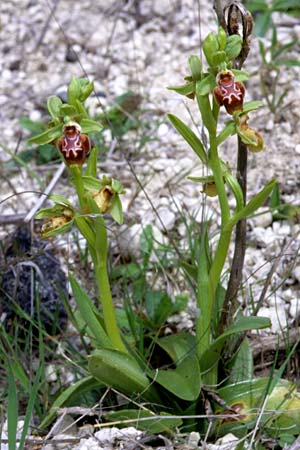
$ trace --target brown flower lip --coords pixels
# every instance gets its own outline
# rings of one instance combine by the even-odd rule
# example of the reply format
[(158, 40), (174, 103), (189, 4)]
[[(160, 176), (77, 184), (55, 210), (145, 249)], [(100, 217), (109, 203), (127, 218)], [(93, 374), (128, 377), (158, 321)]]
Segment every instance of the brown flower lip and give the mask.
[(91, 149), (91, 146), (89, 138), (87, 135), (81, 134), (81, 127), (76, 122), (65, 125), (63, 129), (64, 136), (59, 139), (57, 145), (59, 150), (62, 154), (65, 160), (67, 165), (76, 164), (80, 166), (84, 164), (85, 160)]
[(243, 109), (243, 102), (245, 94), (245, 88), (242, 82), (234, 82), (234, 75), (230, 70), (223, 72), (218, 73), (216, 81), (217, 81), (218, 85), (213, 92), (216, 100), (219, 106), (224, 106), (228, 114), (232, 115), (236, 111)]

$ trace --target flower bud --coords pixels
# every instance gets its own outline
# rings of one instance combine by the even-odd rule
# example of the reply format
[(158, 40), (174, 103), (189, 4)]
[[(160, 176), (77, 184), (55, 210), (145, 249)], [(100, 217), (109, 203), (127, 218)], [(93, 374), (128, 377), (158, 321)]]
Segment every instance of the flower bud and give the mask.
[(203, 188), (202, 192), (209, 196), (209, 197), (213, 197), (217, 196), (217, 190), (216, 185), (214, 181), (210, 182), (207, 182), (203, 184)]
[(58, 148), (62, 154), (67, 165), (69, 166), (73, 164), (82, 166), (84, 163), (86, 158), (90, 151), (91, 147), (90, 141), (87, 135), (81, 134), (81, 129), (80, 125), (75, 122), (70, 122), (64, 126), (63, 129), (64, 136), (58, 140)]
[(245, 94), (245, 89), (244, 85), (240, 82), (234, 82), (234, 74), (230, 71), (223, 71), (218, 74), (216, 80), (218, 85), (213, 91), (216, 101), (220, 106), (224, 106), (228, 114), (232, 115), (236, 111), (243, 109), (243, 102)]

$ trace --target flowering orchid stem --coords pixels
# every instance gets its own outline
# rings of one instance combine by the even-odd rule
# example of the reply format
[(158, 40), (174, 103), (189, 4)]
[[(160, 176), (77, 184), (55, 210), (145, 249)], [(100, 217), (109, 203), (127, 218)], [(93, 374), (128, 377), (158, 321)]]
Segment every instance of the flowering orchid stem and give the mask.
[(84, 196), (84, 189), (82, 177), (82, 166), (77, 165), (73, 164), (75, 165), (68, 166), (72, 174), (72, 181), (76, 189), (77, 194), (79, 202), (80, 208), (82, 211), (84, 208), (85, 203)]

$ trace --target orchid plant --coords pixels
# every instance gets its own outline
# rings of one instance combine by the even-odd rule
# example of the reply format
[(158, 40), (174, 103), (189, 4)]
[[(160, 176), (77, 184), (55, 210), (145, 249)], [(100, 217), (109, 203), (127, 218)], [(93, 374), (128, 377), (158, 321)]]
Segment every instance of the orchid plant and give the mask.
[[(251, 352), (245, 331), (271, 326), (268, 318), (244, 316), (236, 310), (229, 325), (222, 330), (220, 322), (224, 299), (224, 289), (221, 282), (233, 231), (238, 222), (253, 214), (264, 204), (274, 188), (275, 180), (271, 180), (266, 186), (247, 202), (237, 178), (230, 167), (219, 156), (219, 148), (231, 135), (237, 135), (251, 153), (264, 150), (263, 136), (248, 124), (249, 113), (262, 106), (260, 101), (245, 102), (247, 73), (234, 67), (234, 61), (244, 56), (248, 42), (237, 33), (227, 33), (221, 26), (217, 33), (210, 33), (203, 42), (203, 50), (207, 64), (207, 69), (197, 55), (189, 58), (189, 72), (183, 85), (168, 88), (197, 102), (201, 121), (208, 138), (208, 146), (178, 117), (172, 114), (167, 115), (172, 124), (204, 165), (211, 171), (206, 177), (190, 177), (193, 181), (203, 183), (203, 195), (217, 195), (219, 203), (221, 219), (220, 234), (214, 252), (210, 248), (207, 228), (204, 224), (199, 240), (198, 260), (195, 265), (184, 263), (184, 271), (195, 280), (198, 313), (195, 319), (195, 332), (185, 332), (158, 337), (150, 344), (153, 351), (162, 355), (161, 365), (155, 365), (138, 352), (132, 337), (125, 336), (119, 324), (111, 293), (107, 268), (107, 239), (105, 216), (109, 213), (118, 223), (122, 223), (122, 208), (119, 196), (124, 192), (120, 182), (105, 176), (97, 178), (97, 149), (91, 145), (89, 133), (101, 130), (101, 125), (89, 118), (83, 103), (93, 89), (92, 83), (82, 79), (73, 78), (69, 86), (67, 103), (63, 104), (58, 97), (49, 97), (48, 108), (52, 118), (49, 130), (30, 140), (38, 144), (54, 142), (67, 166), (78, 197), (78, 205), (74, 205), (66, 198), (59, 195), (51, 196), (55, 206), (38, 211), (36, 218), (45, 220), (41, 235), (49, 238), (68, 231), (75, 225), (86, 240), (93, 263), (100, 299), (98, 309), (71, 274), (70, 279), (74, 297), (80, 314), (95, 350), (88, 356), (89, 375), (65, 390), (56, 400), (41, 426), (47, 426), (55, 416), (56, 408), (64, 405), (82, 391), (107, 385), (133, 399), (129, 408), (107, 413), (107, 420), (119, 422), (125, 419), (154, 432), (168, 431), (183, 424), (191, 429), (200, 429), (196, 414), (203, 413), (203, 398), (214, 398), (216, 412), (231, 414), (232, 419), (218, 421), (215, 430), (219, 433), (236, 423), (239, 433), (244, 433), (253, 419), (250, 413), (251, 408), (260, 406), (267, 392), (273, 408), (278, 396), (281, 406), (287, 407), (289, 401), (300, 402), (295, 396), (285, 400), (268, 380), (253, 380), (253, 366), (251, 362)], [(241, 336), (242, 339), (228, 366), (233, 369), (228, 382), (220, 370), (220, 357), (227, 340)], [(275, 425), (279, 431), (281, 422), (286, 426), (291, 424), (295, 432), (300, 432), (297, 413), (286, 415), (263, 416), (265, 427)], [(224, 108), (229, 117), (222, 127), (219, 115), (220, 108)], [(219, 392), (227, 401), (222, 403), (216, 386), (221, 384), (225, 386)], [(229, 195), (233, 195), (235, 202), (234, 211), (229, 206)], [(243, 380), (237, 392), (229, 385)], [(283, 383), (281, 393), (291, 387)], [(170, 367), (164, 367), (164, 360), (170, 361)], [(245, 356), (249, 362), (245, 368), (243, 363)], [(202, 420), (203, 430), (208, 423)]]

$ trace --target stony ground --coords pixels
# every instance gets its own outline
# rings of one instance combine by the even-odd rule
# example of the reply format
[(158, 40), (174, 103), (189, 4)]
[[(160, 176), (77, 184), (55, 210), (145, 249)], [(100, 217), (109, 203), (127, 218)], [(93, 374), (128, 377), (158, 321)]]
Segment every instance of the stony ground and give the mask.
[[(88, 102), (91, 114), (99, 113), (113, 104), (113, 99), (130, 89), (141, 97), (142, 120), (138, 129), (129, 133), (120, 145), (107, 139), (110, 154), (100, 169), (118, 178), (125, 184), (125, 224), (119, 246), (122, 252), (136, 253), (141, 226), (152, 223), (159, 238), (166, 239), (164, 231), (179, 233), (184, 247), (185, 231), (180, 222), (179, 210), (188, 213), (200, 221), (203, 203), (197, 186), (185, 180), (189, 172), (198, 175), (203, 172), (191, 152), (166, 120), (166, 112), (173, 112), (189, 123), (194, 113), (193, 126), (200, 126), (194, 103), (166, 89), (166, 86), (180, 84), (187, 73), (187, 59), (190, 54), (199, 54), (199, 42), (210, 31), (216, 31), (217, 25), (214, 13), (208, 2), (200, 1), (199, 13), (195, 0), (144, 0), (140, 2), (120, 1), (18, 0), (10, 0), (1, 4), (0, 69), (1, 73), (0, 106), (1, 133), (0, 166), (2, 181), (0, 215), (27, 214), (36, 202), (39, 194), (20, 192), (40, 190), (39, 180), (25, 169), (8, 171), (4, 161), (26, 148), (27, 133), (19, 125), (20, 116), (26, 116), (33, 120), (45, 120), (45, 101), (49, 95), (64, 93), (72, 75), (94, 78), (96, 95)], [(272, 332), (277, 333), (288, 326), (297, 326), (300, 315), (299, 292), (300, 272), (299, 267), (300, 227), (296, 220), (274, 221), (269, 211), (249, 221), (248, 232), (249, 247), (247, 251), (243, 300), (246, 309), (251, 294), (257, 298), (274, 262), (278, 261), (260, 314), (272, 318)], [(249, 197), (273, 177), (278, 178), (283, 201), (299, 206), (300, 108), (300, 67), (281, 68), (278, 86), (278, 95), (286, 90), (282, 106), (273, 114), (265, 107), (252, 116), (252, 124), (263, 133), (267, 149), (262, 153), (249, 155)], [(253, 39), (251, 52), (244, 69), (254, 74), (248, 84), (248, 99), (263, 99), (258, 76), (261, 66), (257, 40)], [(275, 15), (279, 41), (284, 44), (294, 39), (300, 39), (300, 21), (292, 17)], [(235, 139), (222, 148), (223, 158), (234, 167), (235, 153)], [(53, 175), (58, 166), (53, 166), (49, 169), (32, 167), (36, 174), (41, 177)], [(217, 226), (216, 202), (209, 200), (206, 206), (215, 217)], [(83, 444), (73, 449), (103, 448)], [(290, 56), (299, 59), (299, 45)], [(139, 148), (144, 136), (149, 138), (143, 148)], [(2, 238), (11, 228), (3, 227), (1, 233)], [(66, 189), (64, 175), (61, 180), (61, 189)], [(137, 179), (144, 186), (147, 196), (141, 189)]]

